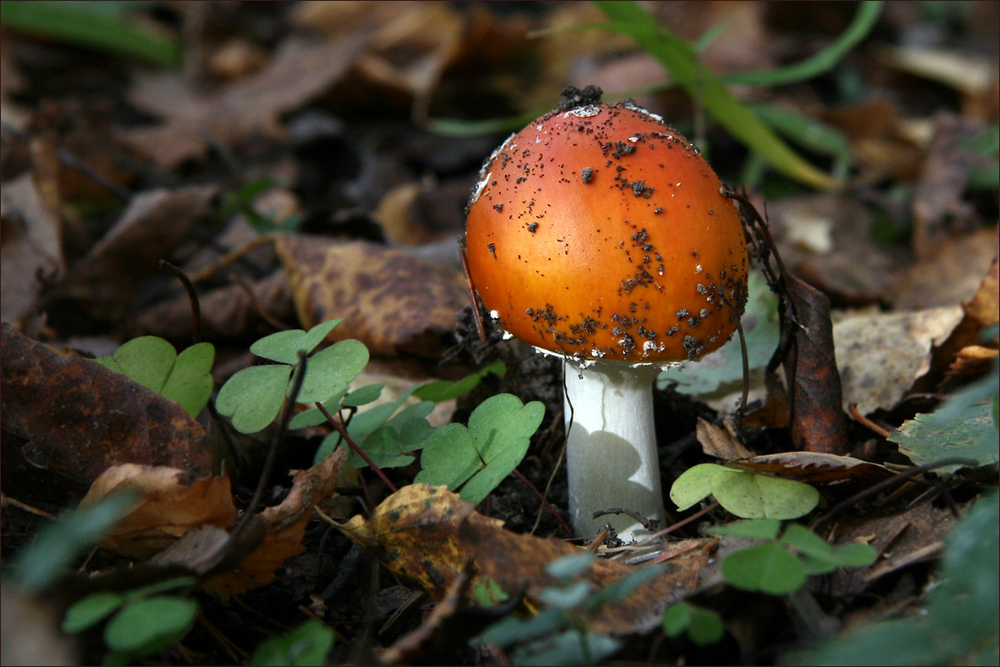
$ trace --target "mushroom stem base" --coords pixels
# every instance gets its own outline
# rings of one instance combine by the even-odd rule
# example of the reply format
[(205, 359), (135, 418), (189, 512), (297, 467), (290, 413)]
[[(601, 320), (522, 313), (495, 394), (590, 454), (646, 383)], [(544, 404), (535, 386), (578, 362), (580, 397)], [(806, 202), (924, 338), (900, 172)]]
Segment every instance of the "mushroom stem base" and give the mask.
[(567, 457), (570, 515), (577, 536), (591, 536), (603, 525), (610, 523), (624, 541), (639, 539), (649, 534), (637, 520), (625, 514), (604, 515), (596, 519), (592, 516), (595, 511), (622, 508), (661, 522), (665, 518), (653, 416), (652, 385), (660, 369), (654, 366), (633, 367), (625, 362), (597, 362), (584, 367), (567, 360), (565, 410), (568, 434)]

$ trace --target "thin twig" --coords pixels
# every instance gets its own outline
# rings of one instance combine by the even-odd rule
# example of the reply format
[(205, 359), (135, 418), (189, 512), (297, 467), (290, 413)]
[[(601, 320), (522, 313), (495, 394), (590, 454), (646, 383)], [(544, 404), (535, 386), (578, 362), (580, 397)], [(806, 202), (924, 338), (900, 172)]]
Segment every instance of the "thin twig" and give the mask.
[(193, 328), (192, 337), (194, 344), (198, 344), (200, 340), (201, 315), (199, 298), (189, 277), (179, 268), (163, 259), (160, 259), (158, 265), (160, 269), (165, 269), (174, 274), (183, 285), (188, 295), (192, 311)]
[(271, 326), (277, 331), (283, 331), (291, 329), (291, 327), (283, 323), (272, 315), (265, 309), (264, 305), (257, 296), (248, 280), (244, 276), (237, 274), (230, 274), (229, 279), (244, 291), (251, 300), (252, 304), (260, 316)]
[(545, 508), (547, 508), (567, 534), (567, 536), (572, 536), (573, 534), (568, 525), (551, 505), (546, 498), (520, 471), (515, 468), (513, 474), (525, 484), (541, 501)]
[(384, 482), (390, 490), (394, 493), (398, 491), (397, 487), (393, 484), (381, 469), (375, 463), (348, 434), (344, 425), (329, 412), (321, 403), (317, 402), (316, 405), (321, 412), (327, 419), (340, 436), (348, 445), (352, 451), (360, 456)]
[(860, 414), (857, 403), (851, 402), (848, 406), (850, 414), (856, 421), (865, 426), (878, 435), (885, 439), (889, 439), (891, 433), (886, 429), (877, 424)]

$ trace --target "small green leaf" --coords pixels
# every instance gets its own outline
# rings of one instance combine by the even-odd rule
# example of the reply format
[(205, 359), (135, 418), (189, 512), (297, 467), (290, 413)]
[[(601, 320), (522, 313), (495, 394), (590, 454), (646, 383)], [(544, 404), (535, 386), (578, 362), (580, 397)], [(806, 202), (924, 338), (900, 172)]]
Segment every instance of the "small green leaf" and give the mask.
[(71, 605), (67, 611), (61, 627), (64, 632), (71, 634), (84, 630), (98, 623), (122, 606), (124, 600), (122, 596), (114, 592), (108, 591), (101, 591), (83, 598)]
[(664, 573), (666, 568), (660, 565), (639, 566), (632, 572), (595, 593), (588, 602), (588, 610), (595, 610), (606, 604), (620, 602), (647, 583)]
[(547, 573), (554, 577), (562, 579), (572, 579), (582, 574), (590, 569), (596, 557), (593, 553), (581, 553), (579, 554), (572, 554), (558, 558), (547, 564), (545, 568)]
[(570, 583), (564, 587), (546, 587), (539, 594), (540, 599), (549, 606), (564, 610), (571, 610), (583, 604), (591, 594), (591, 588), (589, 583), (585, 580), (581, 580)]
[(472, 588), (471, 593), (476, 603), (482, 606), (494, 606), (499, 603), (509, 599), (510, 597), (500, 586), (496, 581), (487, 575), (481, 575), (476, 581)]
[(506, 371), (506, 366), (503, 361), (498, 361), (478, 372), (454, 382), (442, 380), (429, 382), (416, 389), (414, 395), (421, 399), (437, 403), (467, 394), (478, 385), (485, 376), (492, 373), (502, 377)]
[[(380, 469), (408, 466), (416, 457), (404, 454), (399, 437), (395, 430), (387, 424), (377, 429), (366, 438), (362, 449)], [(359, 463), (357, 467), (368, 466), (359, 456)]]
[(140, 656), (149, 655), (179, 640), (188, 630), (193, 622), (199, 606), (194, 600), (162, 596), (150, 598), (125, 606), (105, 627), (104, 636), (105, 643), (111, 650)]
[(421, 460), (422, 469), (415, 478), (413, 482), (448, 486), (452, 491), (456, 490), (474, 474), (482, 465), (471, 434), (466, 427), (460, 424), (449, 424), (435, 430), (424, 445)]
[(678, 511), (683, 511), (688, 509), (712, 494), (712, 481), (717, 473), (723, 466), (708, 463), (696, 465), (682, 473), (673, 483), (669, 494), (671, 499), (677, 507)]
[(364, 344), (357, 340), (349, 339), (337, 343), (308, 358), (306, 365), (306, 375), (297, 399), (297, 403), (311, 403), (322, 402), (339, 393), (343, 392), (361, 372), (369, 361), (369, 352)]
[(385, 385), (384, 383), (376, 383), (361, 387), (349, 393), (342, 399), (341, 404), (345, 407), (360, 407), (376, 400), (381, 396), (381, 392)]
[(763, 544), (734, 552), (725, 558), (722, 564), (722, 572), (727, 581), (735, 587), (750, 591), (758, 591), (774, 595), (781, 595), (793, 592), (802, 586), (807, 579), (804, 565), (774, 541)]
[(531, 435), (536, 431), (544, 416), (544, 405), (536, 400), (523, 405), (519, 398), (509, 394), (499, 394), (486, 400), (474, 410), (469, 419), (469, 430), (473, 437), (478, 453), (485, 466), (464, 485), (460, 495), (465, 501), (479, 503), (505, 478), (520, 464), (529, 447)]
[(177, 401), (191, 417), (197, 417), (210, 398), (214, 387), (214, 382), (211, 372), (215, 351), (211, 343), (200, 343), (184, 349), (177, 357), (172, 370), (161, 391), (164, 397)]
[(485, 632), (480, 635), (480, 639), (483, 643), (496, 645), (502, 648), (549, 634), (565, 627), (568, 621), (562, 610), (555, 608), (546, 608), (534, 616), (526, 619), (513, 615), (507, 617), (489, 627)]
[(712, 479), (712, 493), (722, 506), (732, 513), (743, 518), (767, 518), (783, 520), (796, 518), (807, 514), (815, 508), (819, 501), (819, 493), (814, 487), (798, 481), (759, 474), (730, 468), (721, 467)]
[(683, 601), (674, 604), (669, 607), (664, 614), (662, 621), (663, 628), (668, 637), (677, 637), (689, 627), (693, 613), (693, 607), (688, 603)]
[(840, 567), (849, 568), (854, 568), (867, 567), (871, 565), (878, 559), (878, 551), (869, 544), (858, 542), (852, 542), (839, 547), (834, 552), (834, 557)]
[(721, 640), (725, 632), (724, 624), (717, 612), (692, 605), (686, 602), (678, 602), (668, 608), (664, 615), (662, 623), (664, 630), (669, 637), (676, 637), (686, 630), (692, 642), (699, 646), (705, 646), (713, 644)]
[(255, 366), (240, 370), (229, 379), (221, 389), (216, 400), (216, 409), (222, 415), (231, 417), (233, 427), (243, 433), (256, 433), (268, 426), (278, 415), (284, 403), (286, 390), (292, 367), (283, 364)]
[[(160, 393), (173, 367), (177, 357), (175, 348), (167, 340), (154, 336), (142, 336), (126, 342), (115, 352), (112, 358), (122, 373), (134, 381), (155, 392)], [(103, 364), (107, 357), (102, 357), (97, 360)]]
[(289, 665), (302, 666), (321, 666), (325, 664), (327, 656), (334, 643), (334, 631), (316, 619), (310, 619), (295, 629), (282, 635), (267, 638), (259, 644), (252, 657), (251, 664), (255, 666)]
[(108, 368), (125, 375), (134, 381), (171, 400), (177, 401), (190, 416), (196, 417), (206, 405), (214, 386), (211, 370), (214, 359), (214, 347), (208, 343), (201, 343), (187, 348), (178, 356), (173, 346), (164, 339), (153, 336), (143, 336), (129, 341), (122, 345), (112, 357), (100, 357), (95, 360)]
[(791, 523), (785, 529), (780, 541), (792, 547), (798, 552), (819, 559), (833, 559), (833, 550), (827, 541), (801, 524)]
[(300, 329), (277, 332), (258, 340), (250, 346), (250, 350), (253, 354), (272, 361), (287, 364), (296, 364), (299, 360), (298, 354), (300, 350), (310, 353), (322, 342), (328, 333), (340, 323), (343, 319), (336, 319), (317, 324), (307, 332)]
[(772, 540), (776, 538), (780, 530), (781, 522), (775, 519), (761, 519), (757, 520), (740, 521), (724, 526), (714, 526), (708, 529), (711, 534), (722, 535), (755, 539), (765, 539)]

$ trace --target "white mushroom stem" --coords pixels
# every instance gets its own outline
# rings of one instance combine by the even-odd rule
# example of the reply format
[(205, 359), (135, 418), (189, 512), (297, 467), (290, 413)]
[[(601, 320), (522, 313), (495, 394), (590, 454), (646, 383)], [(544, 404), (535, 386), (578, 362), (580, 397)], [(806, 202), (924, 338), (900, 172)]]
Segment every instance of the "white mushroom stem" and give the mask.
[(565, 411), (568, 434), (567, 453), (570, 516), (577, 536), (591, 536), (604, 524), (610, 523), (624, 541), (639, 539), (649, 534), (636, 519), (624, 514), (592, 517), (594, 511), (621, 508), (631, 510), (646, 518), (663, 521), (665, 517), (653, 415), (652, 385), (660, 370), (656, 365), (633, 366), (626, 362), (605, 361), (589, 362), (584, 367), (570, 360), (566, 366), (566, 382)]

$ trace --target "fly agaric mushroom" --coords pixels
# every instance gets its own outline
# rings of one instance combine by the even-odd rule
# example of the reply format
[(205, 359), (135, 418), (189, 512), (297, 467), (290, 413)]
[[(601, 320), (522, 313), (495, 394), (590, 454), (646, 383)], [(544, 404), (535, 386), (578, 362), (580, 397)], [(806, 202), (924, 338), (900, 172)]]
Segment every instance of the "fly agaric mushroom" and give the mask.
[(621, 507), (636, 516), (661, 521), (665, 518), (653, 417), (652, 384), (660, 371), (682, 360), (693, 360), (721, 346), (735, 331), (746, 301), (748, 260), (743, 228), (733, 202), (722, 193), (721, 182), (696, 148), (657, 116), (629, 103), (602, 105), (596, 97), (569, 101), (508, 138), (485, 163), (469, 205), (465, 242), (469, 279), (492, 318), (511, 335), (566, 359), (567, 458), (570, 512), (576, 534), (586, 537), (609, 521), (622, 539), (635, 539), (643, 524), (626, 514), (595, 519), (593, 512)]

